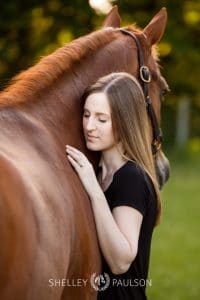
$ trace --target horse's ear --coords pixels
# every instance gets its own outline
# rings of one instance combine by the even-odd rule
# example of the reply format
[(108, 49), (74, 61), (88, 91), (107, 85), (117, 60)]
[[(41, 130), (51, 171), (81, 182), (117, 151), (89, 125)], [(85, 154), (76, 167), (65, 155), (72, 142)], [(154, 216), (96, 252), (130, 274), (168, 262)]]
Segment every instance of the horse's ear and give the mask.
[(152, 45), (158, 43), (162, 37), (166, 26), (167, 20), (167, 11), (165, 7), (163, 7), (153, 18), (148, 25), (144, 28), (143, 32), (146, 36), (151, 46)]
[(118, 11), (118, 6), (116, 5), (115, 4), (107, 16), (103, 23), (103, 27), (113, 27), (115, 28), (120, 27), (120, 23), (121, 21)]

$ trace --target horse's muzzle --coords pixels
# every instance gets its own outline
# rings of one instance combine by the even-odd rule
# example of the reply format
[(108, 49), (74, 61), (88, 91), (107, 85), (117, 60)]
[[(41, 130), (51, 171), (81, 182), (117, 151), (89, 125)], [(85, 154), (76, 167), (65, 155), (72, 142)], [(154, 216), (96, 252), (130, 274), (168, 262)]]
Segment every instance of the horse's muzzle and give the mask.
[(162, 189), (164, 185), (167, 181), (169, 179), (170, 173), (170, 166), (169, 161), (162, 151), (159, 151), (159, 152), (156, 157), (155, 164), (157, 177), (159, 184), (159, 188)]

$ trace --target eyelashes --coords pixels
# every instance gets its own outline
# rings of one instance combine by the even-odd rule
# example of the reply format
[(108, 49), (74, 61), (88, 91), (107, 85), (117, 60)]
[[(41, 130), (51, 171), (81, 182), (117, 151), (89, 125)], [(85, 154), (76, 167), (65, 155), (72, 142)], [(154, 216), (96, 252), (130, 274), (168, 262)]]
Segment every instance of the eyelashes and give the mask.
[[(98, 119), (99, 122), (104, 123), (108, 121), (104, 119)], [(91, 116), (87, 115), (84, 114), (83, 117), (85, 118), (89, 118)]]

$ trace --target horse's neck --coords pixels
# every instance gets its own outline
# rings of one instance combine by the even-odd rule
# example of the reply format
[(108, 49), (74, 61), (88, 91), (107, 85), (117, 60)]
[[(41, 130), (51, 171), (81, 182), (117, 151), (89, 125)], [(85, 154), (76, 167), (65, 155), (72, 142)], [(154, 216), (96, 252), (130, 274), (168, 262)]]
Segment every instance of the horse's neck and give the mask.
[[(126, 50), (124, 46), (120, 44), (119, 40), (116, 40), (105, 47), (99, 50), (92, 56), (84, 60), (80, 61), (76, 68), (63, 75), (51, 89), (47, 89), (43, 94), (40, 101), (30, 106), (31, 112), (35, 114), (37, 118), (41, 119), (42, 122), (53, 131), (63, 135), (67, 140), (69, 136), (77, 136), (80, 140), (81, 130), (81, 116), (82, 108), (81, 97), (86, 87), (95, 82), (98, 78), (111, 72), (122, 71), (129, 71), (128, 68)], [(110, 47), (109, 51), (107, 51), (106, 47)]]
[(124, 70), (124, 65), (119, 66), (116, 62), (120, 61), (112, 56), (103, 59), (103, 54), (101, 60), (101, 53), (97, 53), (96, 57), (92, 57), (94, 59), (83, 62), (80, 62), (76, 70), (72, 70), (71, 74), (78, 74), (76, 75), (70, 75), (70, 70), (68, 73), (69, 75), (63, 74), (62, 78), (52, 87), (46, 89), (42, 96), (40, 101), (36, 103), (30, 105), (31, 110), (35, 111), (39, 118), (41, 117), (46, 124), (53, 122), (56, 126), (59, 131), (62, 127), (66, 128), (72, 120), (77, 112), (79, 115), (82, 105), (81, 100), (81, 96), (87, 86), (94, 82), (100, 77), (111, 72)]

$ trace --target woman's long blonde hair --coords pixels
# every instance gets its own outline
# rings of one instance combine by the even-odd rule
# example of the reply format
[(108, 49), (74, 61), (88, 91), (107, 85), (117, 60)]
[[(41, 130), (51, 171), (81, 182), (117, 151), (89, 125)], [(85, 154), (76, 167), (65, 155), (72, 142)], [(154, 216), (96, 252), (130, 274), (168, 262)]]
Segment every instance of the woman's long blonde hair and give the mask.
[(138, 164), (148, 175), (150, 178), (154, 187), (157, 198), (157, 211), (156, 224), (158, 224), (160, 220), (161, 210), (161, 205), (159, 188), (155, 169), (154, 160), (151, 147), (152, 137), (152, 132), (147, 113), (146, 104), (143, 92), (140, 85), (136, 79), (136, 78), (129, 74), (124, 72), (119, 72), (115, 73), (111, 73), (101, 78), (87, 89), (84, 95), (84, 100), (92, 93), (102, 92), (106, 94), (108, 99), (111, 111), (111, 116), (114, 136), (117, 144), (120, 140), (124, 153), (121, 155), (127, 160), (131, 160)]

